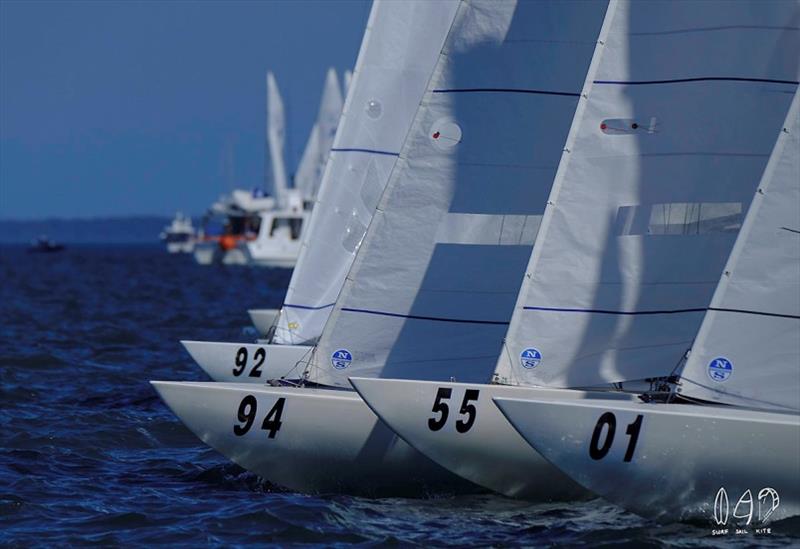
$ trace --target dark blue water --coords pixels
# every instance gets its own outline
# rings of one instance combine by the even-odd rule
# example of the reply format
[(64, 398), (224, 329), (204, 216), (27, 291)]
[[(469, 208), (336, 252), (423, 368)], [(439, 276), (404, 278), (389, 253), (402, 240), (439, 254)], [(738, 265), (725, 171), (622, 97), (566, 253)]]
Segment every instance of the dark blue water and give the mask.
[(124, 248), (82, 247), (51, 255), (30, 255), (21, 248), (0, 248), (0, 545), (214, 545), (287, 544), (366, 545), (608, 545), (627, 544), (633, 547), (669, 545), (686, 546), (726, 544), (784, 546), (798, 541), (798, 522), (773, 524), (773, 536), (713, 538), (709, 528), (686, 525), (658, 526), (598, 500), (567, 504), (533, 504), (490, 495), (421, 499), (365, 499), (339, 495), (310, 496), (278, 490), (204, 446), (165, 407), (148, 384), (149, 379), (206, 380), (181, 347), (178, 339), (253, 340), (245, 309), (280, 305), (290, 273), (263, 269), (199, 267), (188, 256), (169, 256), (159, 248), (132, 247)]

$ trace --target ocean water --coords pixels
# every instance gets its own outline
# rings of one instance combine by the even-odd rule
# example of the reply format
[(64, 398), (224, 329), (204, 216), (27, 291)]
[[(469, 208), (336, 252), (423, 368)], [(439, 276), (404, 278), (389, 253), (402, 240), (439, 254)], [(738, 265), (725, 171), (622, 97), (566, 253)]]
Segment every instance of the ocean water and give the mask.
[(334, 494), (309, 496), (278, 489), (207, 448), (174, 417), (148, 384), (149, 379), (207, 380), (178, 343), (181, 338), (242, 341), (255, 339), (246, 314), (247, 308), (280, 306), (289, 278), (289, 271), (230, 267), (199, 267), (187, 256), (169, 256), (159, 247), (114, 247), (84, 246), (49, 255), (27, 254), (23, 248), (0, 248), (0, 546), (100, 545), (148, 546), (158, 544), (195, 546), (216, 545), (372, 545), (542, 546), (563, 544), (581, 546), (783, 546), (800, 543), (800, 522), (793, 520), (772, 524), (773, 535), (712, 537), (710, 527), (699, 525), (656, 525), (598, 499), (565, 504), (535, 504), (488, 494), (450, 497), (366, 499)]

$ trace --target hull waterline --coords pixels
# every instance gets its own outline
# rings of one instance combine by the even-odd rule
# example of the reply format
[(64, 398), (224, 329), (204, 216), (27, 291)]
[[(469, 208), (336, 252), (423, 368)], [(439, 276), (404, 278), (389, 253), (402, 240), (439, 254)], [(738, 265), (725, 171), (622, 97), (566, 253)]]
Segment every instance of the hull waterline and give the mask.
[(428, 494), (478, 491), (476, 487), (440, 468), (401, 440), (375, 417), (359, 396), (353, 391), (283, 387), (260, 387), (244, 384), (152, 381), (153, 385), (163, 400), (194, 434), (207, 444), (240, 465), (276, 485), (307, 493), (331, 492), (370, 495), (394, 495), (423, 496)]

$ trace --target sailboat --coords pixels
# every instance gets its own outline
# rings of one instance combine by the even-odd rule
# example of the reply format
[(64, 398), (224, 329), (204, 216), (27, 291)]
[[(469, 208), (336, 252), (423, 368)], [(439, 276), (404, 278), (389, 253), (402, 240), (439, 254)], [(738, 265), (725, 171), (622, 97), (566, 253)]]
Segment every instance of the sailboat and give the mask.
[(592, 491), (639, 514), (660, 520), (707, 519), (715, 530), (758, 529), (780, 519), (800, 514), (800, 94), (795, 90), (793, 103), (697, 336), (668, 403), (619, 403), (597, 400), (578, 405), (560, 400), (496, 399), (498, 406), (524, 437), (549, 460)]
[[(197, 436), (230, 458), (276, 484), (301, 491), (342, 491), (366, 493), (400, 493), (419, 494), (422, 489), (463, 489), (472, 486), (448, 474), (398, 439), (373, 415), (354, 391), (290, 386), (291, 378), (302, 381), (305, 367), (276, 386), (235, 383), (194, 383), (152, 382), (163, 399)], [(354, 177), (332, 187), (323, 183), (318, 210), (326, 215), (312, 218), (313, 232), (336, 235), (339, 243), (324, 242), (323, 246), (332, 250), (332, 273), (345, 270), (354, 255), (393, 167), (404, 158), (406, 134), (414, 131), (415, 115), (428, 87), (460, 4), (452, 0), (444, 2), (374, 2), (353, 77), (342, 125), (325, 176), (355, 173)], [(304, 271), (303, 262), (312, 259), (310, 247), (302, 253), (296, 273)], [(285, 365), (279, 369), (264, 369), (276, 377), (285, 376), (292, 365)], [(349, 207), (326, 207), (327, 196), (334, 203)], [(316, 308), (317, 314), (327, 315), (325, 308)], [(339, 292), (335, 286), (324, 291)], [(273, 346), (289, 349), (294, 345)], [(362, 230), (361, 238), (353, 233)]]
[[(577, 409), (658, 388), (669, 379), (696, 334), (762, 171), (796, 85), (798, 47), (790, 23), (797, 18), (795, 4), (705, 3), (610, 2), (575, 117), (510, 325), (490, 384), (352, 378), (355, 387), (379, 417), (410, 444), (447, 469), (488, 488), (514, 497), (547, 498), (538, 488), (547, 481), (533, 465), (542, 458), (525, 451), (525, 442), (492, 404), (492, 398), (559, 399)], [(742, 31), (754, 35), (754, 40), (742, 40)]]
[[(349, 387), (348, 372), (357, 371), (375, 375), (401, 373), (411, 378), (477, 381), (489, 376), (512, 313), (530, 252), (595, 43), (579, 39), (599, 30), (604, 9), (568, 3), (463, 2), (450, 4), (449, 19), (439, 40), (444, 46), (409, 133), (342, 290), (303, 376), (304, 387), (256, 387), (252, 385), (154, 383), (168, 404), (206, 442), (277, 484), (287, 485), (263, 460), (293, 461), (293, 455), (313, 455), (328, 472), (327, 483), (362, 469), (381, 468), (380, 485), (419, 482), (418, 455), (401, 466), (389, 462), (373, 450), (378, 442), (388, 454), (409, 447), (386, 428)], [(213, 392), (237, 416), (240, 404), (244, 425), (254, 400), (260, 411), (252, 421), (262, 421), (282, 398), (282, 428), (292, 433), (266, 441), (257, 433), (238, 440), (223, 419), (214, 419), (196, 404), (210, 399)], [(395, 20), (388, 23), (389, 34), (402, 32), (411, 48), (430, 49), (433, 33), (408, 36), (406, 29), (418, 29), (416, 24), (401, 25)], [(303, 412), (299, 399), (313, 397), (334, 421), (324, 421)], [(320, 447), (312, 434), (321, 425), (329, 432), (326, 439), (340, 442)], [(345, 450), (358, 456), (364, 447), (364, 460), (353, 460), (346, 466), (337, 459)], [(455, 483), (457, 478), (437, 468), (437, 476), (429, 481)], [(245, 464), (240, 455), (246, 447), (259, 459)], [(445, 3), (421, 3), (418, 9), (444, 9)], [(539, 460), (551, 475), (560, 475), (556, 469)], [(572, 492), (578, 488), (564, 476), (564, 484)], [(336, 458), (335, 472), (323, 464)], [(373, 488), (374, 479), (364, 479), (364, 488)], [(494, 183), (489, 194), (486, 181)]]
[[(323, 175), (317, 202), (281, 311), (271, 310), (249, 311), (265, 338), (256, 344), (219, 343), (187, 341), (182, 342), (196, 362), (216, 381), (249, 381), (258, 383), (275, 378), (301, 378), (309, 359), (312, 346), (318, 340), (373, 215), (405, 140), (434, 69), (440, 48), (413, 50), (413, 56), (404, 54), (413, 35), (391, 29), (400, 22), (425, 20), (426, 9), (422, 4), (412, 3), (405, 6), (379, 3), (373, 20), (379, 36), (369, 27), (364, 42), (342, 120)], [(432, 18), (415, 32), (428, 33), (443, 41), (449, 24), (437, 8), (432, 10)], [(386, 62), (387, 52), (398, 52), (394, 62)]]

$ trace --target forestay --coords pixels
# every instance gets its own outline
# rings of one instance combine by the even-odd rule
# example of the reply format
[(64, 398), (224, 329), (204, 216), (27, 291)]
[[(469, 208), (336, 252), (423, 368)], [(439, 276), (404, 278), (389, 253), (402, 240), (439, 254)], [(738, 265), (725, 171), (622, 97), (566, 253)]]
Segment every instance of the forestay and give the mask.
[(322, 336), (309, 371), (310, 378), (324, 384), (348, 386), (348, 375), (487, 382), (491, 375), (527, 263), (606, 8), (605, 3), (462, 1), (431, 81), (378, 208)]
[(609, 31), (592, 76), (593, 84), (575, 122), (574, 137), (561, 163), (497, 371), (500, 381), (556, 387), (583, 387), (669, 375), (691, 345), (713, 293), (797, 85), (798, 51), (797, 2), (666, 2), (612, 3), (606, 25)]
[(800, 96), (796, 93), (784, 128), (780, 134), (739, 236), (729, 259), (682, 374), (681, 393), (691, 397), (750, 407), (800, 411)]
[(284, 157), (285, 135), (285, 116), (283, 102), (273, 73), (267, 72), (267, 134), (268, 156), (271, 165), (272, 183), (273, 192), (279, 205), (283, 205), (288, 187)]
[(304, 235), (304, 244), (292, 277), (273, 342), (283, 344), (296, 344), (315, 341), (319, 338), (392, 170), (429, 81), (458, 6), (458, 0), (397, 2), (379, 0), (373, 4), (336, 139), (323, 178), (311, 223)]

